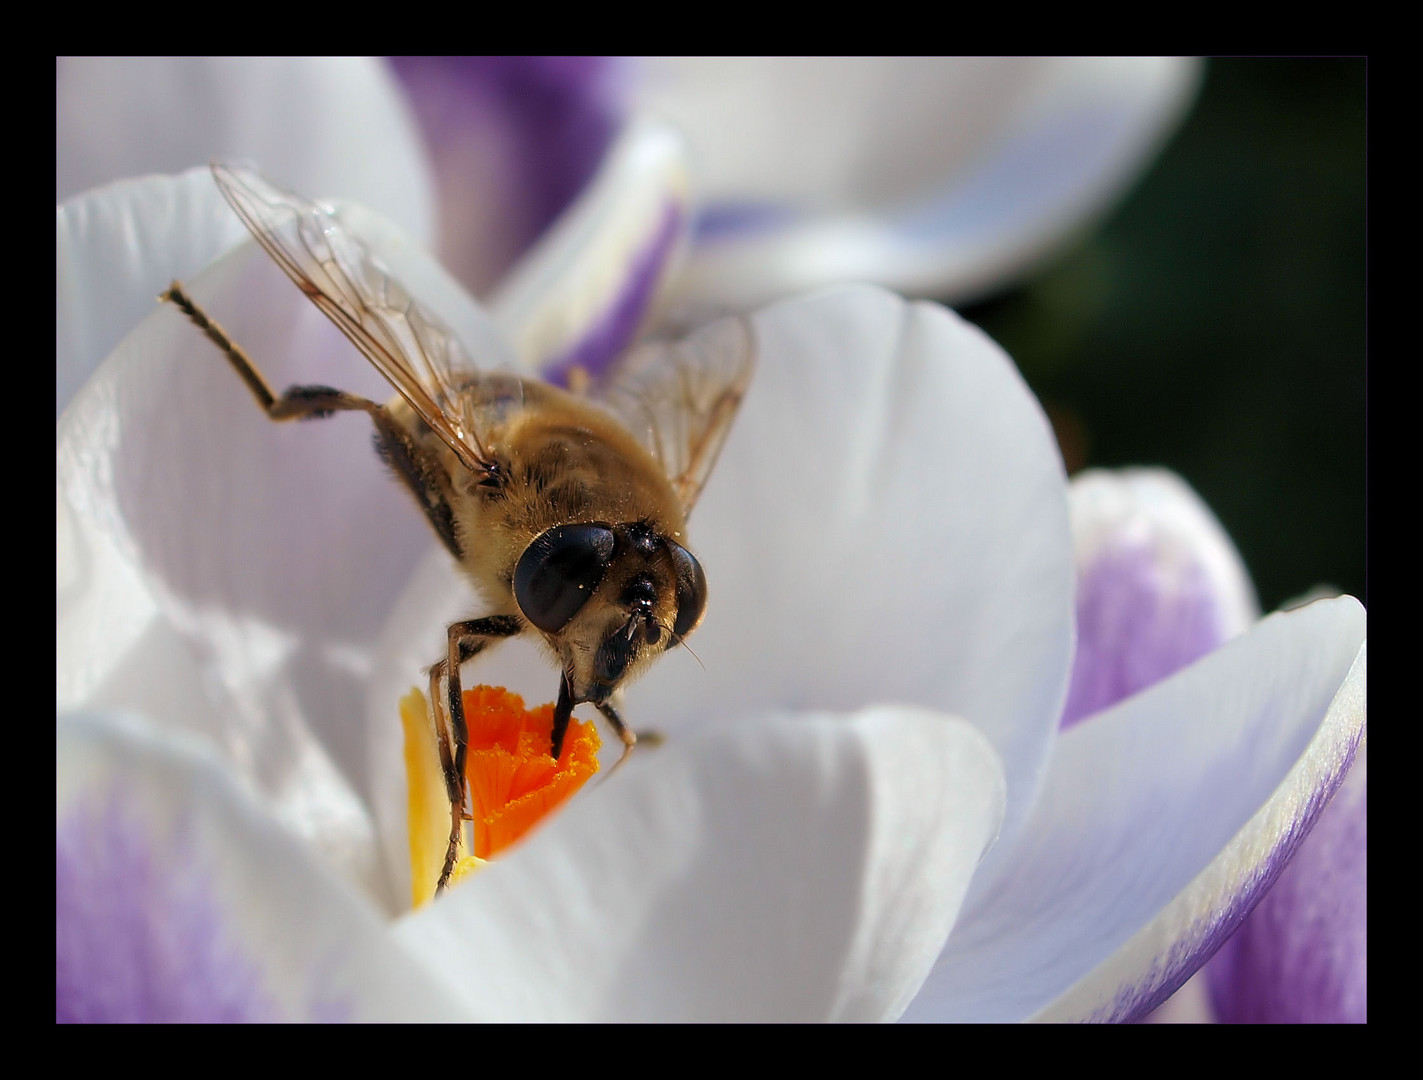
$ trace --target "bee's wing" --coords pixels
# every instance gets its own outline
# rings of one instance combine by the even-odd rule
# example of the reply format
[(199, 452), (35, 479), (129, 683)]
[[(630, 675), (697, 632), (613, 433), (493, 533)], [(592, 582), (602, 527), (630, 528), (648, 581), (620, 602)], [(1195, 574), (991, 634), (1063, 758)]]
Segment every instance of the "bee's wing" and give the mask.
[(490, 458), (477, 430), (469, 396), (458, 391), (478, 370), (450, 328), (408, 293), (364, 243), (348, 232), (332, 211), (272, 184), (254, 171), (233, 164), (214, 162), (211, 167), (219, 189), (264, 249), (373, 364), (471, 470), (480, 471)]
[(715, 463), (749, 383), (754, 366), (755, 348), (751, 329), (745, 318), (730, 316), (705, 325), (679, 341), (645, 344), (631, 351), (610, 376), (598, 395), (661, 464), (672, 483), (686, 514), (691, 511)]

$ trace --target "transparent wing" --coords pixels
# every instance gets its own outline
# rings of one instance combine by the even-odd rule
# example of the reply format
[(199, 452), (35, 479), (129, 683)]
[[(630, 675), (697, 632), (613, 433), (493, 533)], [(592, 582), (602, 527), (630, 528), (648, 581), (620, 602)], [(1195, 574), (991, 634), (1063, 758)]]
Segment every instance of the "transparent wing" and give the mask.
[(752, 331), (744, 317), (730, 316), (705, 325), (679, 341), (647, 344), (630, 351), (611, 375), (597, 396), (622, 419), (628, 428), (661, 463), (688, 515), (693, 508), (720, 452), (745, 393), (754, 368), (755, 349)]
[(471, 396), (459, 391), (479, 371), (449, 327), (408, 293), (373, 253), (343, 226), (334, 212), (273, 184), (254, 171), (237, 165), (215, 162), (210, 166), (219, 189), (263, 248), (372, 363), (471, 470), (479, 471), (491, 459), (477, 429)]

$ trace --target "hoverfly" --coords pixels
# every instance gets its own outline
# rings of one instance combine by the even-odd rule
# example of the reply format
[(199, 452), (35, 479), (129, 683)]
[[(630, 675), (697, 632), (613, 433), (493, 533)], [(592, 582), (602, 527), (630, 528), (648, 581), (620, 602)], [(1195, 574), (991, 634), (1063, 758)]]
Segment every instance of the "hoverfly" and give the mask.
[(379, 258), (328, 209), (278, 187), (248, 168), (214, 162), (212, 170), (217, 186), (263, 248), (397, 390), (385, 404), (326, 386), (296, 385), (276, 395), (251, 360), (174, 284), (161, 298), (173, 302), (220, 347), (268, 417), (277, 421), (323, 417), (342, 411), (364, 411), (374, 423), (376, 451), (413, 496), (435, 532), (492, 610), (447, 627), (447, 652), (429, 669), (430, 695), (451, 811), (451, 835), (437, 891), (443, 891), (453, 870), (466, 814), (466, 733), (459, 666), (493, 643), (525, 632), (537, 635), (561, 671), (553, 728), (552, 755), (558, 758), (574, 705), (594, 704), (624, 744), (624, 759), (637, 741), (611, 700), (657, 656), (692, 634), (704, 615), (708, 589), (701, 565), (685, 545), (686, 522), (727, 436), (755, 365), (751, 332), (742, 318), (723, 318), (672, 344), (646, 345), (630, 351), (607, 377), (575, 394), (524, 373), (480, 370), (452, 331), (394, 279)]

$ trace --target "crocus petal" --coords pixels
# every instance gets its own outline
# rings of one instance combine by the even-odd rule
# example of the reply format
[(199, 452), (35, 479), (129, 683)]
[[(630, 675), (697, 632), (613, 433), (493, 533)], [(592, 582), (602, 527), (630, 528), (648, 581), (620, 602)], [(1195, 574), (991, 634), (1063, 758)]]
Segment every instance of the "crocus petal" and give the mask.
[(424, 167), (418, 130), (391, 75), (381, 62), (368, 58), (82, 57), (60, 58), (57, 68), (57, 203), (121, 178), (157, 173), (180, 173), (216, 158), (248, 159), (285, 185), (314, 197), (340, 196), (357, 200), (394, 219), (418, 238), (429, 237), (432, 197)]
[(235, 781), (228, 767), (199, 740), (174, 738), (135, 720), (110, 714), (61, 715), (57, 730), (57, 1019), (73, 1021), (435, 1020), (461, 1018), (452, 995), (393, 942), (379, 913), (291, 837)]
[[(418, 138), (389, 75), (376, 61), (351, 59), (129, 58), (60, 58), (57, 73), (57, 150), (59, 207), (57, 211), (57, 414), (98, 364), (152, 307), (154, 297), (174, 279), (187, 279), (246, 233), (223, 203), (205, 198), (212, 182), (204, 167), (212, 158), (250, 158), (270, 177), (311, 197), (342, 193), (378, 208), (424, 239), (431, 228), (431, 199), (420, 165)], [(161, 171), (184, 174), (163, 181), (115, 182)]]
[(244, 238), (246, 232), (237, 216), (212, 200), (212, 176), (204, 167), (177, 176), (115, 182), (67, 201), (56, 210), (57, 355), (56, 374), (56, 416), (60, 414), (80, 385), (133, 327), (153, 310), (156, 296), (175, 279), (187, 279)]
[(688, 170), (682, 140), (665, 124), (631, 124), (610, 152), (594, 182), (535, 247), (522, 258), (488, 300), (489, 311), (525, 365), (562, 385), (573, 367), (581, 368), (595, 378), (632, 343), (649, 309), (658, 297), (685, 244), (690, 218)]
[(852, 717), (768, 717), (638, 755), (614, 779), (589, 791), (536, 835), (439, 900), (398, 923), (397, 938), (458, 985), (474, 1015), (487, 1020), (870, 1020), (896, 1017), (918, 986), (951, 924), (979, 857), (993, 836), (1003, 809), (1003, 777), (989, 743), (968, 724), (918, 709), (882, 707)]
[(390, 63), (419, 119), (438, 192), (441, 228), (437, 254), (473, 294), (483, 296), (501, 280), (514, 262), (587, 185), (618, 129), (618, 61), (608, 57), (445, 56), (392, 58)]
[(1367, 785), (1366, 748), (1361, 746), (1347, 777), (1268, 894), (1203, 970), (1217, 1020), (1239, 1023), (1286, 1022), (1367, 1022)]
[[(368, 424), (355, 417), (308, 425), (275, 425), (265, 418), (219, 353), (170, 304), (155, 308), (81, 390), (57, 424), (58, 706), (129, 709), (166, 727), (203, 733), (229, 754), (230, 765), (266, 794), (279, 817), (378, 895), (374, 838), (357, 786), (364, 770), (359, 679), (395, 589), (429, 542), (428, 531), (372, 457)], [(381, 381), (315, 309), (249, 242), (191, 281), (191, 292), (251, 350), (275, 385), (316, 382), (384, 394)]]
[(705, 670), (691, 657), (670, 657), (630, 691), (627, 701), (645, 715), (699, 714), (701, 700), (736, 710), (773, 702), (845, 710), (883, 701), (915, 703), (963, 716), (986, 734), (1003, 760), (1009, 784), (1003, 841), (1016, 833), (1044, 766), (1064, 689), (1070, 652), (1071, 574), (1061, 463), (1048, 424), (1008, 358), (983, 333), (937, 305), (911, 303), (872, 287), (841, 287), (766, 308), (754, 320), (759, 363), (734, 429), (690, 523), (691, 538), (711, 582), (708, 615), (690, 644)]
[[(1079, 581), (1077, 600), (1078, 638), (1072, 685), (1062, 721), (1067, 727), (1169, 675), (1247, 628), (1259, 615), (1254, 593), (1234, 545), (1206, 506), (1180, 478), (1160, 469), (1111, 471), (1091, 470), (1074, 477), (1069, 490)], [(1239, 1021), (1277, 1019), (1362, 1020), (1366, 1011), (1365, 845), (1366, 811), (1359, 763), (1267, 897), (1195, 979), (1202, 985), (1183, 988), (1152, 1021), (1209, 1018), (1213, 997), (1217, 1019)], [(1357, 785), (1358, 797), (1344, 796)]]
[(1180, 477), (1160, 469), (1090, 470), (1074, 477), (1068, 491), (1078, 572), (1077, 639), (1072, 681), (1061, 724), (1067, 727), (1166, 677), (1247, 629), (1258, 616), (1258, 607), (1240, 555), (1208, 508)]
[(1050, 250), (1115, 198), (1155, 153), (1194, 96), (1200, 68), (1192, 61), (1143, 59), (674, 58), (648, 61), (631, 97), (638, 106), (668, 118), (688, 135), (707, 198), (697, 249), (681, 283), (686, 295), (706, 304), (739, 307), (836, 280), (871, 280), (898, 290), (964, 300), (994, 288)]
[(1365, 726), (1365, 615), (1357, 600), (1342, 597), (1266, 618), (1251, 631), (1164, 682), (1062, 735), (1031, 822), (1001, 876), (972, 893), (953, 937), (907, 1017), (933, 1020), (1130, 1019), (1144, 1015), (1173, 992), (1218, 947), (1272, 883), (1346, 773)]

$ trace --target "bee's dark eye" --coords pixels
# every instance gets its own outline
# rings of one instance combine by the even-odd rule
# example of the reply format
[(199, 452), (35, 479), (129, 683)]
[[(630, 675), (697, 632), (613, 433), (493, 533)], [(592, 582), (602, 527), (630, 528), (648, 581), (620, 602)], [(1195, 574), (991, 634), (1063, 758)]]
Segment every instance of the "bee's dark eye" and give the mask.
[(676, 580), (676, 594), (677, 612), (673, 632), (679, 637), (684, 637), (697, 627), (705, 611), (707, 592), (705, 576), (699, 563), (691, 553), (674, 542), (667, 541), (667, 549), (672, 559)]
[(577, 524), (556, 527), (541, 534), (522, 555), (515, 569), (513, 582), (515, 598), (525, 617), (539, 629), (551, 633), (561, 630), (585, 604), (603, 578), (613, 554), (615, 539), (612, 529), (599, 525)]

